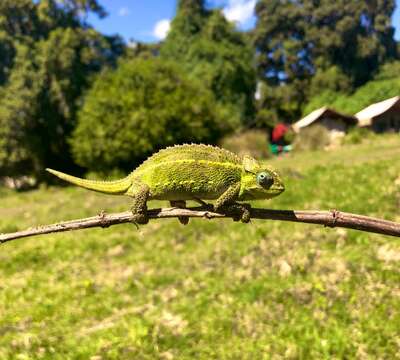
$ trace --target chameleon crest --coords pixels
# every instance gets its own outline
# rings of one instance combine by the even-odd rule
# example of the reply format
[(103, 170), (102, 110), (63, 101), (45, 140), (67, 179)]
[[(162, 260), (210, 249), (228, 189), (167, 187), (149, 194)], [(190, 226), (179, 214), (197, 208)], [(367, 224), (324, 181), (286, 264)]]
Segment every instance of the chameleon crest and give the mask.
[[(147, 211), (147, 200), (169, 200), (172, 206), (186, 207), (186, 200), (195, 200), (204, 205), (203, 200), (215, 200), (214, 210), (219, 211), (225, 210), (238, 213), (241, 220), (247, 223), (250, 219), (250, 205), (242, 204), (236, 202), (260, 199), (268, 199), (278, 195), (284, 191), (284, 186), (280, 177), (273, 169), (262, 165), (248, 155), (242, 158), (231, 152), (217, 147), (200, 144), (186, 144), (166, 148), (154, 154), (123, 179), (114, 181), (95, 181), (78, 178), (52, 169), (46, 170), (64, 180), (87, 189), (109, 194), (127, 195), (133, 198), (133, 205), (132, 209), (136, 222), (143, 224), (148, 222)], [(181, 223), (187, 224), (188, 218), (180, 217)]]

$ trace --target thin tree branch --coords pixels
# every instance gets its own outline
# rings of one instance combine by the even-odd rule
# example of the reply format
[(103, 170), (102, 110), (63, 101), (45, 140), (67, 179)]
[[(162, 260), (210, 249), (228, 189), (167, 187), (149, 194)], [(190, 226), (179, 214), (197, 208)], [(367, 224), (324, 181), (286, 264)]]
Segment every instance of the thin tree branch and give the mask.
[[(252, 208), (251, 213), (251, 219), (275, 220), (308, 223), (317, 224), (332, 227), (340, 227), (393, 236), (400, 237), (400, 223), (354, 214), (334, 210), (330, 211), (316, 211), (276, 210)], [(132, 212), (127, 211), (121, 213), (107, 214), (103, 212), (97, 216), (63, 222), (31, 228), (23, 231), (5, 234), (0, 234), (0, 244), (13, 240), (30, 236), (96, 227), (107, 227), (118, 224), (133, 222), (133, 217)], [(182, 216), (211, 219), (218, 218), (230, 218), (234, 215), (218, 213), (204, 209), (204, 206), (184, 209), (176, 208), (153, 209), (148, 211), (149, 217), (153, 219), (171, 218)]]

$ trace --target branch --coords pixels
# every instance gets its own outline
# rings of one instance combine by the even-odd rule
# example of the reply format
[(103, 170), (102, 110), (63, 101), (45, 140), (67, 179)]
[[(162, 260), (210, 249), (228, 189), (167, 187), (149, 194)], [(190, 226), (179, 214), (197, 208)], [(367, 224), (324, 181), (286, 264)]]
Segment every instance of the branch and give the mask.
[[(317, 224), (332, 227), (340, 227), (393, 236), (400, 237), (400, 224), (385, 220), (354, 214), (336, 211), (313, 211), (279, 210), (261, 209), (253, 208), (251, 211), (251, 219), (275, 220), (308, 223)], [(50, 225), (46, 225), (17, 232), (5, 234), (0, 234), (0, 244), (13, 240), (30, 236), (96, 227), (108, 227), (113, 225), (132, 222), (133, 218), (132, 212), (128, 211), (120, 213), (108, 214), (103, 212), (97, 216), (57, 223)], [(173, 208), (153, 209), (148, 211), (148, 215), (152, 219), (172, 218), (182, 216), (211, 219), (216, 218), (230, 218), (233, 216), (229, 214), (218, 213), (206, 210), (202, 207), (194, 207), (185, 209), (177, 208)]]

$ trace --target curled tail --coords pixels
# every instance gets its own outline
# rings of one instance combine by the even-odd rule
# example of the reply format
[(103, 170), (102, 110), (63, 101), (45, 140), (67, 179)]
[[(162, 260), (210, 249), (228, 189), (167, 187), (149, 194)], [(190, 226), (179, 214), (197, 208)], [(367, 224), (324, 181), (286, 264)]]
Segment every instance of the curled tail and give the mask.
[(46, 170), (59, 178), (78, 186), (91, 190), (104, 193), (111, 194), (124, 194), (132, 184), (132, 182), (129, 177), (120, 180), (112, 181), (97, 181), (84, 179), (72, 176), (52, 169), (47, 168)]

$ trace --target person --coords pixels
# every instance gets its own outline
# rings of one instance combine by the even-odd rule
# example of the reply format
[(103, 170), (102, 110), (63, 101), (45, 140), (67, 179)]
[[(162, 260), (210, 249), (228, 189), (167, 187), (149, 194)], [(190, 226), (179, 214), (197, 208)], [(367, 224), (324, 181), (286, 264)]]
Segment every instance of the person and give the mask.
[(283, 123), (278, 123), (272, 130), (270, 137), (270, 144), (271, 152), (276, 155), (287, 152), (291, 151), (292, 147), (289, 141), (288, 142), (290, 131), (290, 126)]

